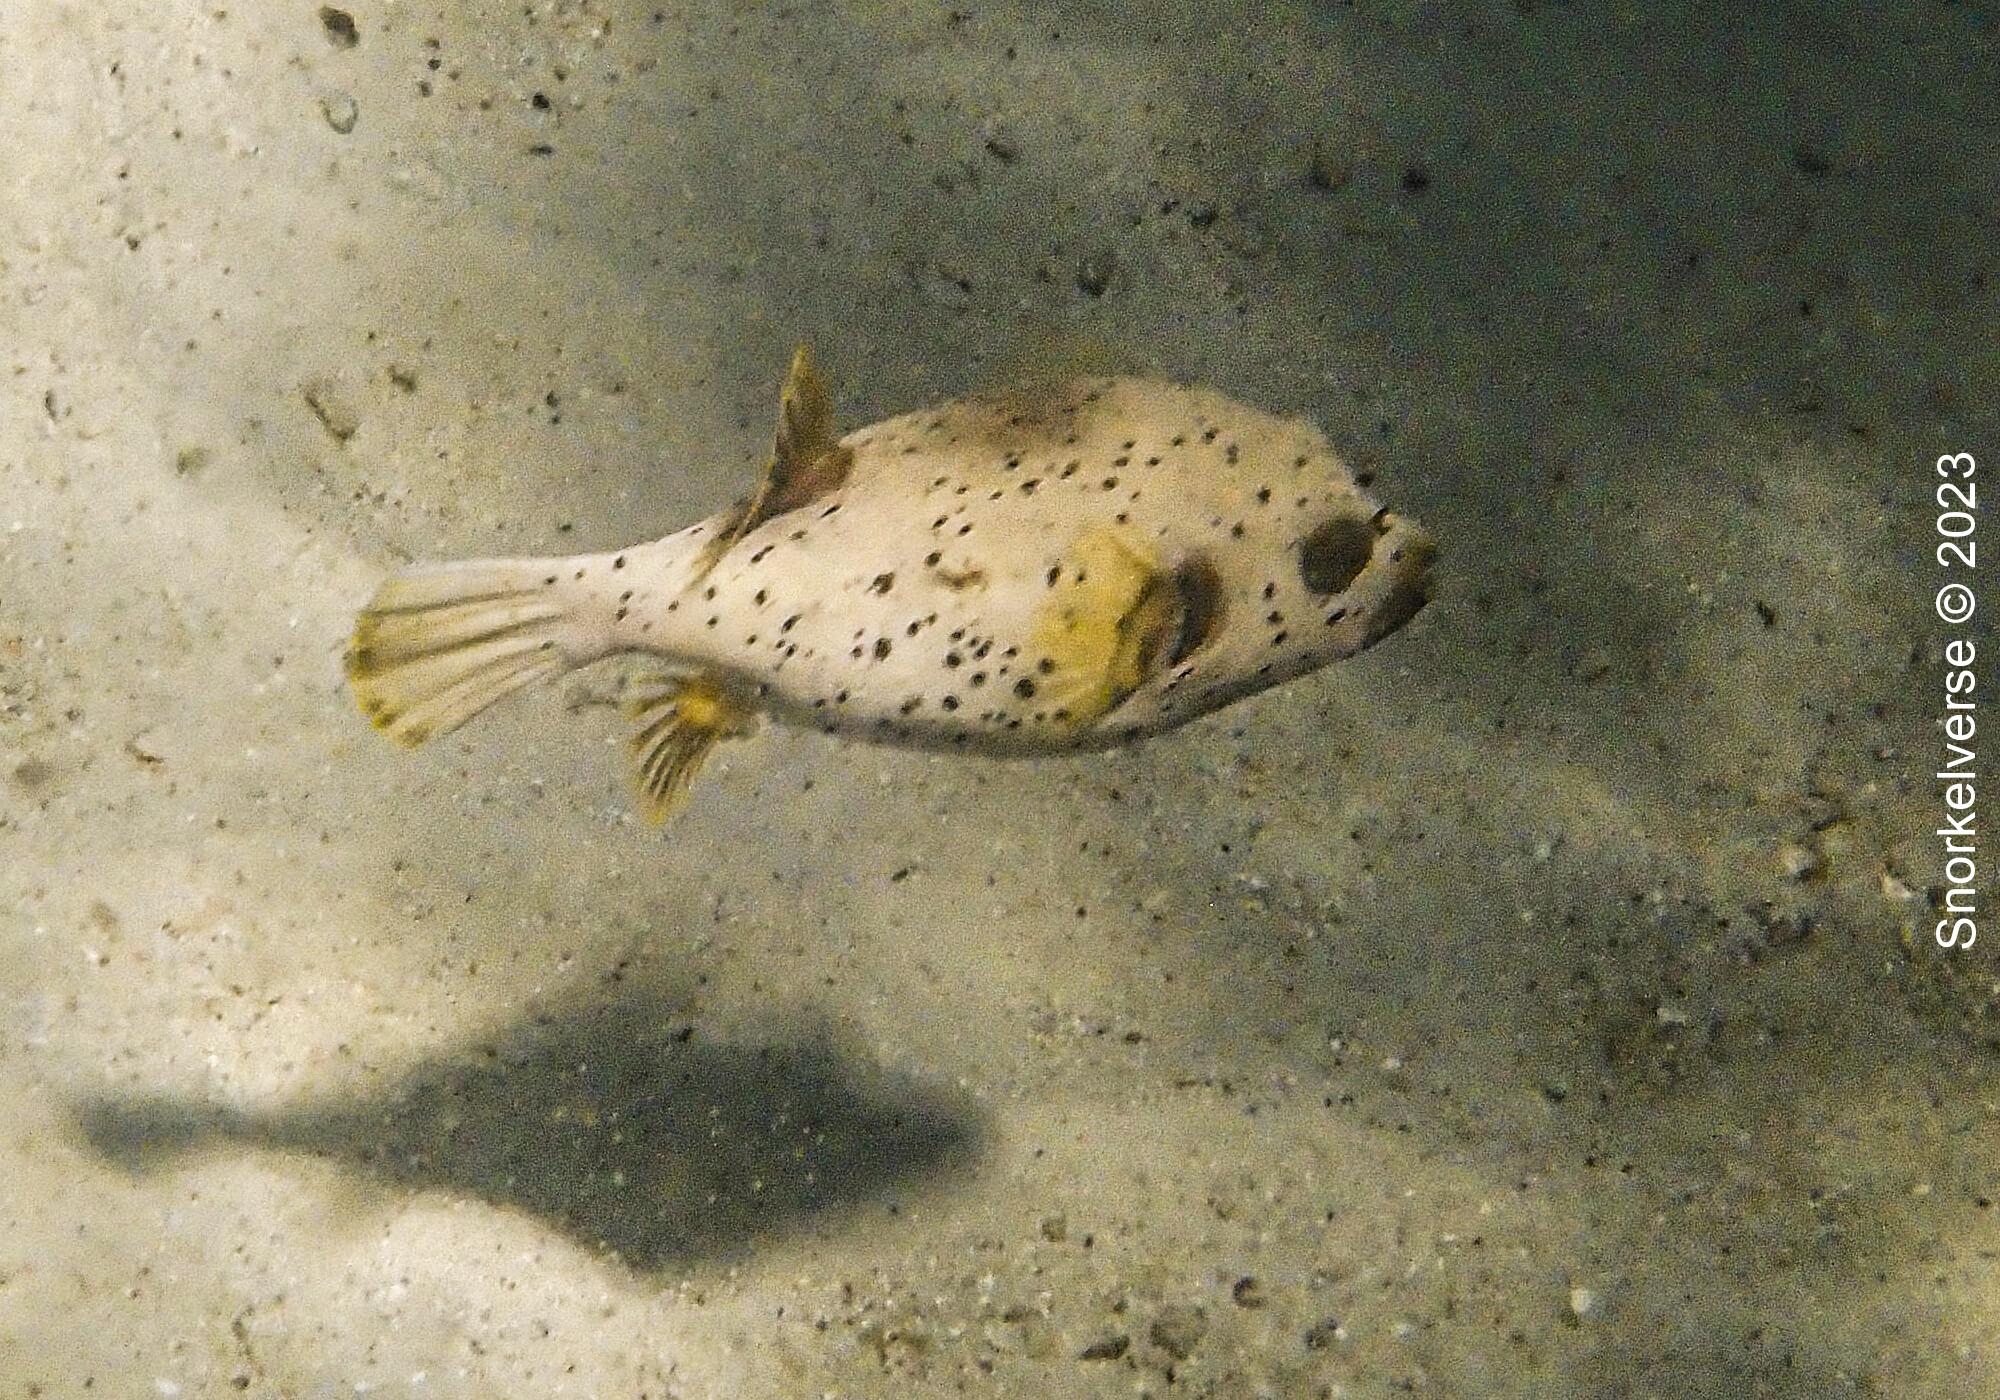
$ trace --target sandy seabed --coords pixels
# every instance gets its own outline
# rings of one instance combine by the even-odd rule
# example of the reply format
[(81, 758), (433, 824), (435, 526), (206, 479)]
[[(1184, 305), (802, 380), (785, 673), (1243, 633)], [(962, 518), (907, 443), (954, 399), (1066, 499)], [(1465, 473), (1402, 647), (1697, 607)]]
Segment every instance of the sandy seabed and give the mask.
[[(8, 3), (0, 20), (0, 1397), (1064, 1397), (1970, 1397), (2000, 1394), (2000, 997), (1988, 948), (1938, 950), (1943, 683), (1931, 463), (1945, 451), (2000, 455), (2000, 29), (1988, 5), (932, 4), (368, 3)], [(356, 605), (407, 558), (595, 549), (666, 533), (743, 493), (767, 448), (778, 380), (796, 338), (811, 338), (851, 425), (1069, 357), (1185, 376), (1315, 422), (1444, 544), (1438, 601), (1379, 649), (1131, 751), (1036, 764), (937, 759), (778, 731), (728, 749), (664, 833), (629, 815), (618, 720), (585, 683), (531, 695), (416, 755), (374, 737), (342, 689), (338, 658)]]

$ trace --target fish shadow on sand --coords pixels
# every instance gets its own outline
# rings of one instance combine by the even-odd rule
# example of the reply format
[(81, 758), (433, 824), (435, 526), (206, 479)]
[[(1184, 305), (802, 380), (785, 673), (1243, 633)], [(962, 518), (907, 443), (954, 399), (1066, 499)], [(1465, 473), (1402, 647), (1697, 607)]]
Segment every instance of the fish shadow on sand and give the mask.
[(656, 1001), (637, 998), (524, 1018), (489, 1039), (423, 1062), (380, 1096), (255, 1112), (166, 1098), (106, 1098), (77, 1104), (78, 1125), (99, 1155), (136, 1173), (170, 1167), (194, 1154), (242, 1146), (299, 1153), (350, 1164), (402, 1191), (450, 1191), (530, 1214), (637, 1269), (652, 1271), (741, 1254), (755, 1243), (866, 1207), (896, 1209), (900, 1192), (921, 1182), (965, 1172), (978, 1154), (985, 1119), (968, 1098), (853, 1059), (818, 1031), (779, 1043), (715, 1043)]

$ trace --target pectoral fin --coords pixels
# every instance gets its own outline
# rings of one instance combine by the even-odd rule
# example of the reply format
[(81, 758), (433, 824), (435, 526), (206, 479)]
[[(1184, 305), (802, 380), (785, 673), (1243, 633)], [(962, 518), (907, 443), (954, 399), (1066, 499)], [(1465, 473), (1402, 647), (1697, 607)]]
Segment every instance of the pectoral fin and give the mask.
[(808, 347), (797, 347), (783, 390), (773, 452), (756, 493), (733, 507), (724, 524), (704, 549), (698, 576), (707, 572), (736, 542), (765, 521), (808, 504), (843, 484), (853, 461), (850, 453), (836, 446), (831, 396), (816, 372)]
[(1173, 573), (1163, 567), (1143, 544), (1106, 528), (1085, 530), (1057, 564), (1049, 597), (1036, 619), (1037, 674), (1033, 681), (1038, 709), (1060, 723), (1082, 728), (1119, 704), (1146, 679), (1183, 628), (1187, 605)]
[(642, 812), (650, 822), (662, 822), (683, 804), (691, 783), (715, 745), (722, 739), (747, 736), (755, 729), (755, 715), (707, 677), (660, 677), (640, 685), (637, 697), (626, 704), (627, 714), (641, 721), (641, 728), (631, 741), (639, 803)]

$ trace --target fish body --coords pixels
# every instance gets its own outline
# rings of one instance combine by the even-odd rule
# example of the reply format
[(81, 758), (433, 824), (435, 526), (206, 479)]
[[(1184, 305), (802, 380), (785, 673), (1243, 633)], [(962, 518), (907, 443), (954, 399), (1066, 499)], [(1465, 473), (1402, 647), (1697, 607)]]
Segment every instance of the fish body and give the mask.
[(640, 788), (650, 810), (671, 808), (713, 740), (748, 733), (759, 715), (863, 740), (979, 753), (1032, 754), (1103, 748), (1138, 741), (1365, 648), (1415, 614), (1430, 596), (1431, 537), (1371, 498), (1316, 428), (1247, 406), (1212, 389), (1140, 378), (1104, 377), (1026, 393), (959, 399), (832, 437), (829, 403), (802, 351), (787, 384), (771, 469), (751, 500), (649, 545), (567, 558), (421, 566), (391, 579), (360, 617), (347, 667), (365, 711), (393, 736), (414, 743), (455, 726), (517, 686), (617, 652), (656, 657), (659, 679), (638, 689)]

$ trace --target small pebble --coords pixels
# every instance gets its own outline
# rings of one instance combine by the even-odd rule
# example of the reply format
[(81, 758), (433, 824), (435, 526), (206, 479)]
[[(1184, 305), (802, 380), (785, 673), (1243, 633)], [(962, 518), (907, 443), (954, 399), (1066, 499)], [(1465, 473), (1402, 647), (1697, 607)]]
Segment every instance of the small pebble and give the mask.
[(319, 11), (319, 18), (329, 41), (339, 48), (350, 49), (357, 45), (360, 39), (358, 28), (351, 14), (343, 10), (330, 6), (322, 6)]
[(1777, 854), (1779, 869), (1786, 879), (1796, 882), (1809, 879), (1819, 871), (1822, 863), (1818, 855), (1804, 846), (1794, 842), (1787, 842), (1780, 846)]
[(1001, 163), (1010, 163), (1019, 158), (1021, 152), (1018, 138), (1007, 124), (993, 119), (982, 126), (981, 133), (985, 150)]
[(1079, 1354), (1079, 1359), (1088, 1361), (1117, 1360), (1125, 1354), (1130, 1344), (1129, 1337), (1123, 1334), (1118, 1334), (1095, 1340), (1085, 1346)]
[(352, 438), (358, 430), (358, 416), (343, 400), (332, 382), (323, 379), (311, 381), (302, 386), (301, 393), (311, 411), (330, 435), (343, 443)]
[(1593, 683), (1607, 676), (1613, 670), (1613, 661), (1609, 651), (1602, 647), (1594, 647), (1587, 650), (1579, 657), (1573, 672), (1576, 678), (1585, 683)]
[(1206, 1316), (1199, 1307), (1187, 1304), (1168, 1304), (1162, 1308), (1150, 1327), (1149, 1335), (1153, 1343), (1178, 1361), (1186, 1361), (1209, 1330)]
[(1329, 1316), (1309, 1328), (1304, 1335), (1304, 1345), (1311, 1350), (1323, 1350), (1329, 1347), (1335, 1342), (1345, 1339), (1346, 1332), (1338, 1318)]
[(330, 93), (320, 98), (320, 107), (327, 124), (338, 134), (346, 135), (354, 130), (358, 121), (358, 105), (353, 97), (345, 93)]
[(1108, 289), (1116, 266), (1115, 255), (1107, 249), (1084, 257), (1078, 265), (1077, 286), (1089, 296), (1099, 297)]
[(1593, 1290), (1579, 1286), (1571, 1289), (1569, 1295), (1569, 1308), (1573, 1315), (1580, 1319), (1591, 1317), (1598, 1311), (1599, 1301)]
[(1312, 147), (1307, 172), (1310, 184), (1320, 190), (1330, 192), (1339, 190), (1349, 183), (1354, 173), (1353, 163), (1345, 154), (1322, 142), (1315, 142)]

